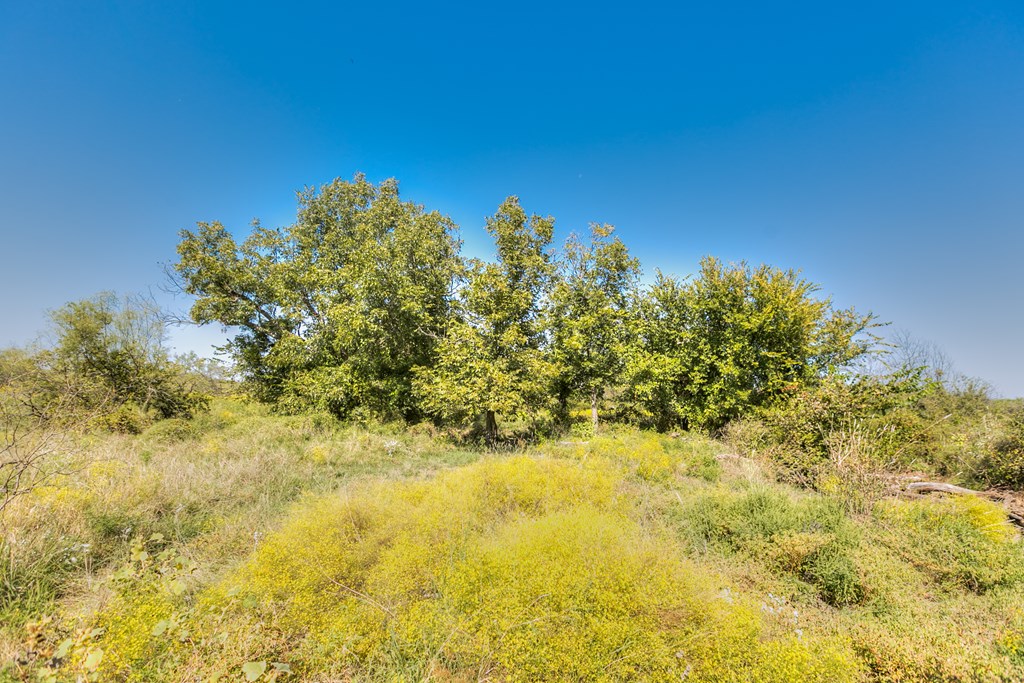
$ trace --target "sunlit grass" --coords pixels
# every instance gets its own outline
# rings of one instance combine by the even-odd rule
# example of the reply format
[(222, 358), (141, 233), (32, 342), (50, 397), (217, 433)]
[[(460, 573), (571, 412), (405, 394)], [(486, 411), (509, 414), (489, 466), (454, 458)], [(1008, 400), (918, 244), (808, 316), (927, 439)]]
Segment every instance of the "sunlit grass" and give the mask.
[(541, 444), (525, 451), (485, 454), (448, 443), (426, 429), (341, 426), (322, 416), (275, 416), (248, 404), (223, 400), (196, 420), (160, 423), (139, 437), (109, 436), (87, 443), (88, 464), (80, 473), (38, 490), (11, 508), (5, 538), (3, 656), (25, 656), (25, 624), (49, 613), (59, 617), (38, 629), (39, 652), (52, 654), (72, 638), (55, 680), (73, 680), (90, 666), (106, 681), (245, 680), (246, 670), (282, 680), (862, 680), (915, 681), (1020, 680), (1024, 675), (1024, 560), (1018, 535), (998, 505), (972, 498), (882, 500), (861, 514), (837, 498), (776, 484), (754, 462), (729, 454), (714, 440), (688, 434), (673, 437), (609, 427), (595, 438)]

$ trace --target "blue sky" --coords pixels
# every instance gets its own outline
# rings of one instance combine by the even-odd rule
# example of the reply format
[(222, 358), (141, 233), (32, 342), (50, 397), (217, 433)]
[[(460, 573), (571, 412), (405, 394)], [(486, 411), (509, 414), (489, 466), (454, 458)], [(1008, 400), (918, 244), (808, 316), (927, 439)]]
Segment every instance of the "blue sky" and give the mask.
[[(552, 4), (307, 3), (291, 6), (254, 3), (0, 3), (0, 345), (28, 342), (45, 326), (46, 310), (102, 290), (145, 291), (162, 284), (161, 263), (173, 261), (178, 231), (200, 220), (220, 220), (242, 235), (254, 216), (268, 225), (285, 225), (294, 218), (294, 190), (363, 171), (373, 180), (397, 176), (406, 197), (448, 214), (460, 224), (468, 254), (487, 254), (483, 220), (509, 194), (518, 194), (528, 210), (556, 217), (560, 238), (592, 221), (613, 223), (647, 269), (690, 274), (703, 254), (799, 269), (842, 306), (854, 305), (945, 349), (960, 370), (990, 381), (1001, 395), (1024, 396), (1021, 258), (1024, 251), (1024, 4), (1018, 2), (860, 2)], [(224, 335), (216, 330), (176, 332), (174, 343), (202, 351)]]

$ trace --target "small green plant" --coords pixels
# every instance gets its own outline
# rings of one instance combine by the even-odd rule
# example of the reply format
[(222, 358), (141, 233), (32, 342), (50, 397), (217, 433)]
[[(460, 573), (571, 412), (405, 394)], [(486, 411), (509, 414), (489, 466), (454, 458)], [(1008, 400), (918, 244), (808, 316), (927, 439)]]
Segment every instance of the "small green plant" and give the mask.
[(852, 557), (858, 540), (841, 507), (834, 501), (821, 498), (805, 498), (795, 501), (777, 489), (768, 488), (739, 492), (720, 490), (695, 497), (682, 511), (677, 523), (684, 535), (697, 547), (713, 547), (728, 553), (740, 552), (763, 560), (808, 582), (827, 603), (836, 606), (859, 603), (865, 596), (863, 583)]
[(62, 683), (67, 680), (83, 681), (91, 683), (103, 680), (101, 669), (104, 658), (104, 650), (96, 644), (103, 634), (103, 629), (86, 627), (78, 629), (66, 637), (60, 638), (58, 627), (51, 615), (45, 615), (40, 620), (28, 623), (25, 628), (25, 639), (16, 663), (20, 673), (27, 675), (31, 672), (38, 683)]
[(965, 496), (955, 496), (947, 499), (895, 500), (884, 501), (875, 506), (875, 517), (883, 523), (887, 533), (884, 537), (891, 548), (920, 569), (948, 585), (981, 593), (996, 587), (1017, 584), (1024, 578), (1024, 552), (1016, 541), (1017, 534), (1007, 521), (1005, 512), (1000, 506), (980, 498)]
[(979, 473), (975, 476), (989, 485), (1019, 489), (1024, 488), (1024, 419), (1016, 415), (1007, 425), (1002, 436), (991, 445), (982, 459)]

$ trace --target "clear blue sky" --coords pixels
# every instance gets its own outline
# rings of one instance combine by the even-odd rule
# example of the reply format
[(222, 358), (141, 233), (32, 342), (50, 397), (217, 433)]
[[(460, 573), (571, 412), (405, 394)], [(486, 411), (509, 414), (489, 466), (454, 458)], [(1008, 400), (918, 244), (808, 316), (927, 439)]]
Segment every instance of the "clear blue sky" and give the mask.
[[(1024, 396), (1021, 259), (1024, 255), (1024, 2), (792, 2), (642, 3), (289, 3), (0, 2), (0, 345), (30, 341), (45, 324), (46, 310), (102, 290), (143, 291), (162, 283), (160, 263), (173, 261), (178, 231), (200, 220), (220, 220), (242, 235), (254, 216), (268, 225), (286, 225), (294, 216), (294, 190), (363, 171), (373, 180), (397, 176), (406, 197), (451, 215), (460, 224), (469, 254), (488, 252), (483, 220), (507, 194), (518, 194), (528, 210), (556, 216), (560, 237), (593, 221), (613, 223), (648, 271), (692, 272), (701, 254), (800, 269), (842, 305), (855, 305), (944, 348), (960, 370), (989, 380), (1003, 396)], [(220, 331), (178, 333), (175, 343), (205, 351)]]

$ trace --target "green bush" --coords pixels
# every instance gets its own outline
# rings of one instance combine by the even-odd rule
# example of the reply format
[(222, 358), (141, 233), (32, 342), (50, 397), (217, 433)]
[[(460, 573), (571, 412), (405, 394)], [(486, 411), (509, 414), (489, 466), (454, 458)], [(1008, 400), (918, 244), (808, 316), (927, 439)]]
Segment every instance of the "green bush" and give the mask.
[(195, 421), (178, 418), (170, 418), (156, 423), (149, 427), (142, 435), (144, 442), (160, 444), (166, 444), (191, 439), (199, 434)]
[(865, 588), (856, 566), (850, 554), (850, 548), (840, 539), (834, 539), (819, 548), (800, 564), (800, 576), (816, 587), (821, 597), (830, 605), (837, 606), (860, 603), (865, 598)]
[(860, 432), (872, 435), (871, 455), (881, 468), (909, 459), (924, 437), (925, 423), (911, 409), (928, 389), (915, 374), (885, 378), (832, 376), (816, 385), (803, 388), (783, 402), (777, 403), (734, 425), (727, 432), (727, 437), (740, 452), (759, 456), (772, 462), (783, 480), (814, 487), (830, 457), (830, 438), (856, 423)]
[(826, 603), (838, 606), (860, 602), (865, 596), (865, 590), (852, 556), (858, 542), (853, 529), (836, 501), (818, 497), (794, 500), (777, 489), (756, 489), (740, 493), (721, 490), (698, 496), (684, 508), (678, 523), (685, 537), (698, 547), (715, 547), (728, 552), (743, 552), (807, 581)]
[(1006, 487), (1018, 490), (1024, 489), (1024, 419), (1016, 415), (1007, 421), (1003, 433), (989, 448), (982, 459), (975, 477), (990, 486)]
[(875, 515), (887, 532), (882, 537), (891, 550), (946, 585), (981, 593), (996, 587), (1017, 584), (1024, 580), (1024, 551), (1001, 506), (983, 499), (969, 496), (956, 496), (948, 499), (893, 500), (880, 502), (875, 509)]

